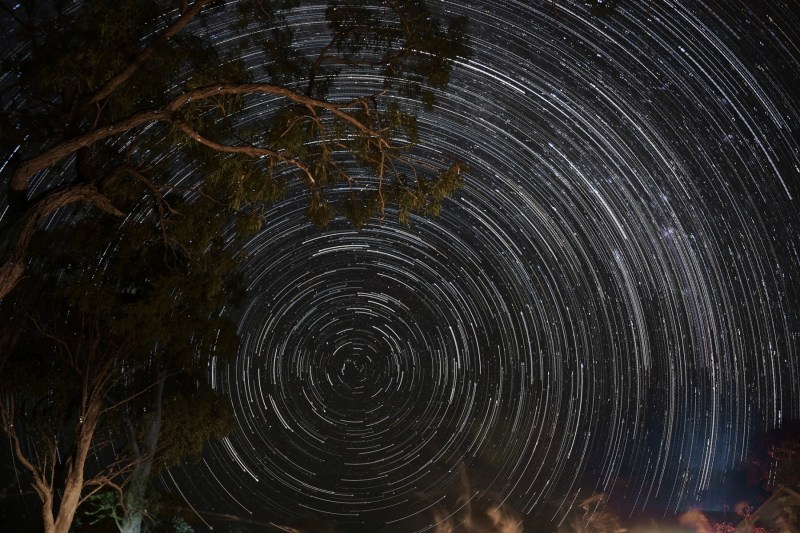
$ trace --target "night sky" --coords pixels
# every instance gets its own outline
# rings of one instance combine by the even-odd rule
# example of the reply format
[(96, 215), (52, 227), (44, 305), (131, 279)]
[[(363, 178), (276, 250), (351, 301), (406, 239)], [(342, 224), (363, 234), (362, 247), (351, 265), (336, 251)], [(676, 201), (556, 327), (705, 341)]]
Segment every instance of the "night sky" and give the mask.
[[(201, 463), (162, 475), (161, 486), (213, 523), (226, 515), (250, 532), (315, 516), (347, 531), (416, 531), (470, 502), (498, 506), (519, 517), (540, 516), (559, 521), (573, 503), (595, 491), (609, 493), (613, 505), (627, 515), (669, 516), (696, 505), (713, 511), (722, 505), (721, 487), (745, 457), (753, 435), (800, 416), (800, 235), (800, 5), (795, 0), (674, 2), (667, 0), (623, 2), (611, 17), (592, 17), (584, 2), (531, 0), (428, 2), (435, 12), (469, 16), (473, 58), (459, 64), (432, 112), (420, 114), (419, 159), (440, 164), (459, 159), (469, 167), (465, 186), (446, 202), (439, 218), (414, 218), (404, 227), (391, 215), (358, 231), (339, 221), (323, 232), (306, 220), (307, 196), (299, 186), (268, 211), (265, 229), (247, 244), (247, 297), (242, 307), (233, 310), (243, 342), (233, 363), (209, 362), (211, 383), (229, 398), (240, 430), (225, 441), (210, 444)], [(310, 58), (325, 44), (324, 4), (305, 3), (288, 18)], [(342, 79), (335, 97), (362, 94), (381, 82), (365, 76)], [(237, 37), (219, 27), (219, 41), (234, 44)], [(246, 116), (258, 117), (266, 100), (245, 110)]]

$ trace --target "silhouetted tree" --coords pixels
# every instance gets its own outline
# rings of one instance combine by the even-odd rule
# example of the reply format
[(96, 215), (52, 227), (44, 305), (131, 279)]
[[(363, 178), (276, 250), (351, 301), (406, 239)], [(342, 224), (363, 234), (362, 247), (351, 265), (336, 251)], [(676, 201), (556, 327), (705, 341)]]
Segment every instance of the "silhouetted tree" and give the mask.
[[(79, 505), (109, 487), (120, 493), (122, 528), (137, 530), (146, 511), (148, 477), (156, 469), (199, 453), (204, 441), (232, 429), (203, 378), (209, 357), (235, 354), (236, 334), (223, 312), (236, 292), (236, 248), (263, 225), (264, 205), (281, 197), (292, 181), (306, 188), (310, 221), (323, 226), (339, 214), (358, 227), (392, 206), (403, 223), (411, 213), (437, 215), (444, 199), (462, 184), (462, 165), (415, 160), (412, 149), (419, 140), (417, 114), (435, 104), (435, 91), (447, 85), (455, 59), (468, 56), (465, 19), (439, 20), (418, 0), (330, 2), (325, 40), (311, 57), (299, 51), (287, 18), (299, 3), (288, 0), (249, 0), (231, 4), (209, 0), (124, 0), (1, 2), (7, 47), (0, 84), (4, 112), (0, 116), (1, 171), (9, 187), (9, 209), (3, 218), (0, 265), (0, 312), (3, 316), (2, 424), (41, 501), (45, 531), (67, 532)], [(211, 410), (219, 424), (193, 425), (192, 411)], [(348, 81), (355, 74), (383, 81), (360, 91)], [(40, 234), (38, 228), (58, 211), (60, 229)], [(238, 45), (220, 50), (216, 37), (226, 32)], [(256, 117), (245, 112), (251, 104), (260, 106)]]

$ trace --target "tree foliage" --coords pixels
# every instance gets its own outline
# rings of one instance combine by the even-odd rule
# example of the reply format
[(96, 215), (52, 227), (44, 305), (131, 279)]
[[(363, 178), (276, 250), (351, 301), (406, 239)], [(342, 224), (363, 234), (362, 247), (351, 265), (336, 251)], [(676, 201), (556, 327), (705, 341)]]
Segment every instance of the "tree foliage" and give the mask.
[(177, 249), (164, 241), (159, 227), (147, 221), (124, 222), (109, 216), (82, 216), (80, 222), (37, 235), (31, 246), (32, 259), (27, 276), (0, 308), (1, 319), (22, 316), (15, 326), (21, 329), (13, 344), (4, 347), (5, 367), (1, 379), (3, 428), (13, 441), (16, 457), (29, 473), (42, 503), (46, 531), (65, 531), (78, 505), (109, 486), (125, 496), (137, 485), (145, 487), (154, 465), (156, 470), (198, 457), (206, 440), (231, 434), (235, 426), (223, 402), (205, 380), (209, 357), (228, 358), (236, 354), (239, 340), (232, 323), (223, 312), (238, 291), (237, 263), (214, 224), (201, 202), (184, 206), (180, 223), (203, 228)]
[[(310, 221), (323, 226), (342, 214), (358, 227), (392, 207), (403, 222), (413, 213), (436, 215), (446, 197), (462, 184), (462, 164), (435, 164), (414, 157), (413, 147), (420, 141), (416, 114), (434, 105), (436, 91), (447, 85), (456, 59), (469, 56), (465, 19), (442, 20), (433, 16), (422, 0), (332, 1), (327, 10), (326, 42), (312, 54), (296, 45), (293, 27), (286, 22), (296, 2), (281, 0), (255, 0), (228, 4), (217, 1), (122, 0), (111, 5), (103, 0), (86, 0), (76, 5), (55, 0), (5, 7), (18, 23), (15, 34), (23, 43), (5, 60), (4, 95), (16, 95), (2, 116), (4, 154), (15, 154), (7, 170), (14, 217), (0, 275), (4, 295), (22, 275), (30, 234), (40, 220), (68, 203), (85, 202), (117, 216), (131, 213), (130, 201), (150, 196), (158, 222), (169, 237), (175, 212), (163, 197), (180, 192), (185, 202), (207, 197), (230, 216), (237, 215), (237, 229), (245, 236), (261, 228), (265, 204), (279, 199), (294, 182), (306, 189)], [(351, 81), (354, 76), (383, 81), (354, 90)], [(236, 46), (219, 47), (216, 36), (227, 31)], [(189, 167), (192, 172), (179, 181), (174, 176)]]

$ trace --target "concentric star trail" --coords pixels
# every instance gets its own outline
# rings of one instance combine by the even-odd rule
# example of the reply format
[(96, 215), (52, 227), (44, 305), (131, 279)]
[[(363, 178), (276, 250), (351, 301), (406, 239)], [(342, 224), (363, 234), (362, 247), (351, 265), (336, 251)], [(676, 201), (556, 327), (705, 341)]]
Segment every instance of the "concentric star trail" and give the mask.
[[(209, 365), (214, 385), (229, 397), (240, 431), (209, 449), (201, 465), (178, 471), (163, 479), (166, 489), (179, 492), (197, 509), (251, 516), (277, 526), (316, 514), (347, 531), (417, 531), (434, 524), (432, 508), (458, 509), (465, 474), (470, 481), (470, 498), (489, 498), (521, 515), (562, 516), (579, 487), (606, 492), (619, 507), (634, 513), (654, 506), (665, 513), (678, 512), (718, 486), (722, 475), (742, 462), (752, 435), (800, 415), (798, 354), (800, 145), (800, 8), (796, 2), (624, 2), (610, 18), (592, 18), (585, 4), (572, 2), (430, 2), (435, 11), (469, 16), (474, 57), (458, 66), (433, 112), (420, 114), (421, 161), (462, 160), (469, 168), (466, 185), (437, 217), (399, 226), (391, 218), (357, 231), (337, 223), (324, 232), (305, 222), (306, 199), (299, 188), (269, 211), (265, 230), (248, 244), (247, 301), (238, 312), (242, 346), (233, 363)], [(309, 56), (320, 48), (324, 6), (308, 5), (288, 18)], [(357, 93), (379, 81), (352, 76), (340, 91)]]

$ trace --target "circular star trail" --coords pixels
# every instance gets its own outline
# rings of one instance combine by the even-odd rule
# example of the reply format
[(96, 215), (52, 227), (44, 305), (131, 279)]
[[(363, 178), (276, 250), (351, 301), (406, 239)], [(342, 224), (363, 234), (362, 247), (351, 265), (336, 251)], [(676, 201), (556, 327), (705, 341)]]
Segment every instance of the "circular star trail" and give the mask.
[[(214, 386), (228, 397), (239, 425), (238, 433), (211, 447), (199, 466), (165, 475), (163, 483), (198, 510), (233, 515), (257, 524), (287, 525), (313, 514), (347, 531), (418, 531), (469, 503), (500, 506), (517, 516), (563, 517), (579, 489), (607, 492), (621, 509), (678, 512), (706, 495), (744, 458), (751, 435), (800, 416), (798, 357), (798, 206), (800, 175), (800, 16), (793, 2), (626, 2), (609, 18), (592, 18), (586, 5), (570, 2), (433, 2), (435, 11), (469, 16), (474, 57), (459, 64), (433, 112), (421, 114), (419, 160), (439, 163), (456, 158), (470, 167), (466, 183), (436, 219), (413, 219), (408, 227), (386, 220), (358, 230), (335, 224), (326, 232), (311, 228), (304, 218), (306, 200), (299, 189), (269, 211), (265, 230), (248, 245), (246, 301), (237, 312), (242, 348), (232, 363), (211, 362), (209, 370)], [(320, 29), (325, 6), (306, 6), (288, 17), (309, 56), (326, 40)], [(376, 79), (345, 78), (342, 95), (375, 85)]]

